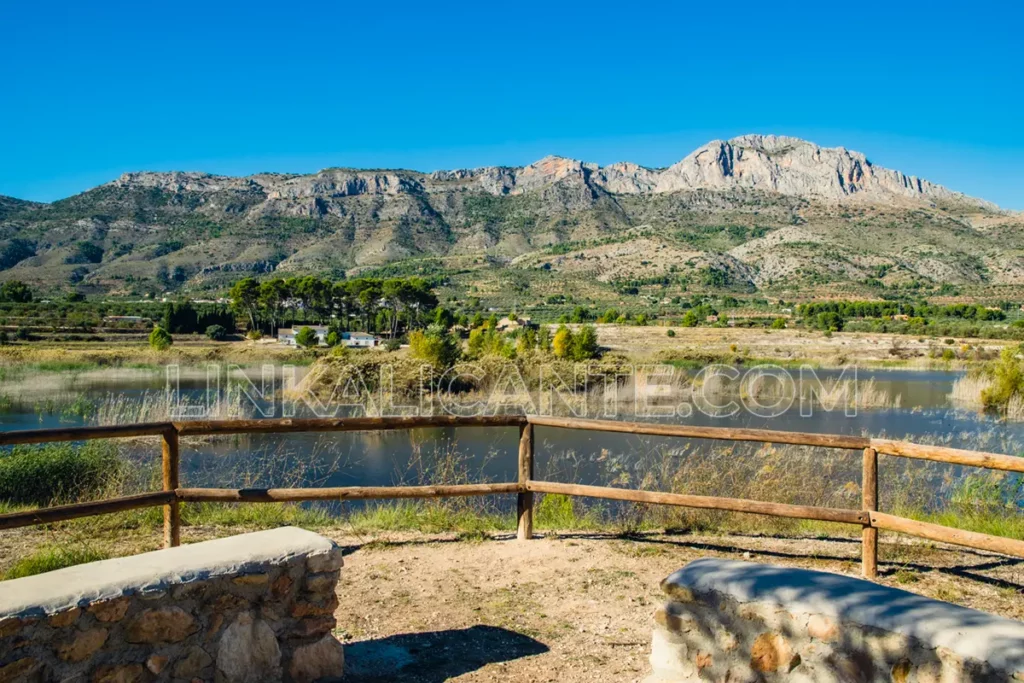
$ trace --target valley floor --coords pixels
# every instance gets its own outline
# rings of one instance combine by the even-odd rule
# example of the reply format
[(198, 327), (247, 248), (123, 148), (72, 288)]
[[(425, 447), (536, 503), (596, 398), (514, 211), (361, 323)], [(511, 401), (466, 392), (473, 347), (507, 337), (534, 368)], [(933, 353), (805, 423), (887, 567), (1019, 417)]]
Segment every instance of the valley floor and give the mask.
[[(805, 362), (826, 366), (841, 366), (849, 364), (894, 367), (920, 367), (949, 365), (929, 356), (949, 348), (962, 352), (964, 346), (995, 354), (1004, 346), (1018, 344), (1007, 340), (956, 338), (951, 345), (944, 339), (882, 333), (853, 332), (825, 333), (806, 329), (692, 328), (649, 326), (643, 327), (612, 325), (596, 325), (600, 346), (635, 357), (662, 360), (669, 358), (691, 359), (714, 358), (724, 362), (743, 357), (787, 363)], [(668, 336), (669, 328), (674, 331), (675, 337)]]
[[(696, 328), (596, 324), (599, 344), (604, 348), (638, 362), (676, 360), (701, 362), (772, 361), (787, 364), (809, 364), (835, 367), (851, 364), (892, 367), (948, 367), (952, 364), (935, 358), (948, 348), (957, 351), (960, 356), (970, 357), (979, 352), (994, 356), (1006, 345), (1017, 346), (1015, 341), (988, 339), (956, 338), (951, 345), (944, 339), (882, 333), (843, 332), (830, 334), (806, 329)], [(58, 367), (70, 365), (129, 366), (143, 365), (156, 367), (171, 363), (198, 365), (209, 363), (233, 363), (249, 365), (267, 362), (274, 363), (308, 364), (328, 350), (304, 351), (281, 345), (272, 340), (213, 342), (200, 337), (179, 338), (168, 351), (157, 351), (140, 341), (102, 342), (59, 342), (41, 341), (0, 346), (0, 364), (34, 364)], [(953, 365), (962, 365), (964, 361), (956, 360)], [(670, 328), (675, 336), (667, 336)]]

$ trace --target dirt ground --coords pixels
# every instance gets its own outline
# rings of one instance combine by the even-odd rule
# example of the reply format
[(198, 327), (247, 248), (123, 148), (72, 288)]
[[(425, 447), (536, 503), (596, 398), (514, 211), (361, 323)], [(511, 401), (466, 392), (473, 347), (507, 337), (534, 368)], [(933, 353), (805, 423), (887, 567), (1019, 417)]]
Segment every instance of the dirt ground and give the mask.
[[(385, 538), (365, 539), (334, 535), (347, 552), (341, 583), (337, 635), (346, 645), (348, 680), (353, 683), (472, 681), (540, 682), (639, 681), (647, 674), (652, 611), (664, 599), (658, 588), (660, 580), (693, 559), (710, 556), (765, 562), (858, 575), (860, 546), (856, 540), (830, 540), (654, 535), (631, 538), (553, 533), (524, 543), (507, 536), (469, 543), (452, 537), (394, 534)], [(1024, 619), (1024, 561), (976, 552), (892, 539), (882, 545), (881, 582), (914, 592), (1015, 618)]]
[[(351, 528), (319, 529), (345, 549), (345, 564), (339, 586), (336, 636), (345, 643), (348, 683), (408, 682), (417, 683), (508, 681), (513, 683), (619, 681), (639, 681), (647, 675), (652, 611), (665, 599), (658, 588), (661, 580), (695, 558), (718, 557), (816, 569), (859, 576), (860, 538), (784, 538), (747, 535), (712, 536), (655, 533), (632, 536), (544, 532), (531, 541), (517, 541), (512, 534), (469, 539), (455, 535), (428, 535), (410, 532), (379, 532), (365, 536), (353, 535)], [(916, 593), (1024, 621), (1024, 560), (882, 534), (880, 549), (880, 582)], [(42, 544), (65, 541), (35, 527), (0, 532), (0, 571)], [(159, 534), (128, 532), (106, 547), (111, 556), (126, 555), (159, 548)], [(183, 536), (185, 544), (246, 531), (239, 528), (186, 527)]]

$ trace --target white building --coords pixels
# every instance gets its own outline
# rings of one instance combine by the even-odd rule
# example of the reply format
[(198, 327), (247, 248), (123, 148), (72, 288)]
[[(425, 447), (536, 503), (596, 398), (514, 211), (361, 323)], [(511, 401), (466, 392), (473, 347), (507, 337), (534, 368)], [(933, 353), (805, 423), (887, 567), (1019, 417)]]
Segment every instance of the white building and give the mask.
[(278, 328), (278, 341), (283, 344), (289, 346), (297, 346), (295, 338), (299, 331), (304, 327), (310, 327), (316, 334), (319, 346), (327, 346), (326, 338), (329, 330), (326, 326), (308, 325), (295, 328)]
[[(310, 327), (316, 334), (319, 346), (326, 346), (329, 328), (325, 326), (310, 325), (293, 328), (278, 328), (278, 342), (287, 346), (296, 346), (295, 336), (304, 327)], [(346, 347), (359, 348), (370, 348), (378, 345), (379, 341), (376, 336), (363, 332), (341, 332), (341, 344)]]
[(342, 332), (342, 345), (355, 348), (368, 348), (377, 346), (379, 341), (375, 336), (364, 332)]

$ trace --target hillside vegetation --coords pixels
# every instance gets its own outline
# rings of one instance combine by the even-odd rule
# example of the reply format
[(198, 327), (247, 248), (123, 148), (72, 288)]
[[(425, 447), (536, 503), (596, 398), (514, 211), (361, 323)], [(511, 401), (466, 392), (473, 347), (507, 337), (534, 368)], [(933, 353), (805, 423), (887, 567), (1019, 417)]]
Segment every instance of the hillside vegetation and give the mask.
[(899, 172), (875, 167), (863, 155), (840, 148), (827, 150), (794, 138), (748, 136), (707, 144), (670, 168), (656, 170), (625, 163), (603, 167), (551, 156), (524, 168), (499, 167), (430, 173), (396, 170), (329, 169), (312, 175), (263, 174), (242, 178), (193, 173), (129, 173), (110, 183), (48, 205), (0, 197), (0, 280), (19, 279), (40, 289), (128, 295), (221, 291), (245, 274), (431, 276), (460, 293), (523, 302), (561, 294), (602, 301), (640, 295), (660, 297), (695, 291), (763, 292), (778, 295), (1008, 297), (1024, 280), (1024, 223), (1020, 216)]

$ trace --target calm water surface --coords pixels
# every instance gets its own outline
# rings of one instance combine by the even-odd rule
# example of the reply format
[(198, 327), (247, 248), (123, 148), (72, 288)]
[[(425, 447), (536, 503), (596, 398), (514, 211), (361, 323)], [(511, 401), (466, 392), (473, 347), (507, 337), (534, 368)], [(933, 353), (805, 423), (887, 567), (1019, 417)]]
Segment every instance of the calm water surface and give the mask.
[[(384, 485), (425, 481), (427, 471), (454, 462), (472, 480), (512, 481), (516, 478), (517, 428), (442, 428), (392, 432), (266, 435), (243, 435), (212, 440), (186, 439), (182, 441), (183, 486), (317, 486)], [(691, 417), (670, 420), (685, 424), (879, 436), (929, 441), (939, 438), (947, 445), (1014, 453), (1024, 440), (1024, 423), (1006, 423), (951, 406), (948, 396), (959, 372), (861, 369), (858, 380), (874, 380), (875, 388), (900, 397), (899, 408), (862, 409), (854, 416), (817, 409), (811, 417), (801, 416), (797, 405), (776, 418), (761, 418), (744, 411), (729, 417), (710, 417), (695, 410)], [(89, 424), (95, 419), (89, 408), (112, 400), (128, 405), (161, 398), (166, 384), (162, 372), (88, 373), (0, 383), (0, 427), (1, 431)], [(601, 465), (604, 453), (626, 458), (655, 449), (678, 447), (680, 439), (536, 428), (538, 474), (583, 483), (608, 483), (608, 468)], [(185, 373), (180, 384), (182, 394), (197, 400), (206, 384), (201, 372)], [(140, 459), (160, 457), (157, 444), (140, 442), (132, 446)], [(820, 378), (840, 375), (838, 371), (819, 371)]]

